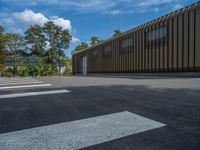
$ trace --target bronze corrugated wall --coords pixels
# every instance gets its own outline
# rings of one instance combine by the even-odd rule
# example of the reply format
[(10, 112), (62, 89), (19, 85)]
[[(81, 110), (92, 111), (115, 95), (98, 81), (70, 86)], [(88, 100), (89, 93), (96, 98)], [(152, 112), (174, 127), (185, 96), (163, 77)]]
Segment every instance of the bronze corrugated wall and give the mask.
[[(200, 71), (200, 3), (198, 2), (187, 7), (159, 18), (123, 33), (122, 35), (108, 40), (98, 45), (76, 53), (73, 56), (73, 73), (81, 73), (82, 69), (82, 56), (87, 55), (88, 61), (88, 72), (91, 73), (132, 72), (167, 72)], [(111, 53), (106, 54), (105, 49), (106, 46), (111, 46)], [(129, 45), (124, 48), (124, 44)], [(97, 51), (96, 55), (93, 51)]]

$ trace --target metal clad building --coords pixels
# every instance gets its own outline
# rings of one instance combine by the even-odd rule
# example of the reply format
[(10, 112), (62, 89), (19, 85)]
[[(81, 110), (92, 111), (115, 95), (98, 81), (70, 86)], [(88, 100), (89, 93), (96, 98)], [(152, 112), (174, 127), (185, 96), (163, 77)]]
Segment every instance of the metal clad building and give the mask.
[(112, 38), (105, 41), (95, 46), (80, 51), (73, 54), (73, 74), (81, 73), (85, 75), (88, 73), (114, 73), (157, 72), (193, 72), (200, 71), (200, 1), (187, 7), (139, 26), (128, 31), (117, 37)]

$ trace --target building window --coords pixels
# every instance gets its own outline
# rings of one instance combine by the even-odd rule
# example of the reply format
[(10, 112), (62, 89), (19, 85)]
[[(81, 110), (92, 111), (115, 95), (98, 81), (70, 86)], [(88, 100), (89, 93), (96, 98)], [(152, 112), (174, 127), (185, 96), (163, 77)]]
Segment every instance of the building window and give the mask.
[(96, 50), (98, 49), (94, 49), (93, 51), (92, 49), (92, 54), (94, 57), (97, 56), (98, 51)]
[[(163, 42), (162, 42), (167, 36), (167, 27), (165, 26), (166, 27), (162, 27), (158, 29), (155, 29), (151, 31), (146, 32), (146, 47), (150, 46), (151, 45), (155, 42), (160, 42), (158, 43), (163, 44)], [(156, 44), (156, 46), (159, 46), (159, 44)]]
[(111, 56), (112, 54), (112, 46), (110, 45), (106, 46), (104, 48), (104, 54), (103, 52), (104, 56)]
[(124, 39), (122, 42), (121, 47), (122, 45), (122, 49), (132, 47), (133, 45), (133, 38), (127, 38), (129, 39)]

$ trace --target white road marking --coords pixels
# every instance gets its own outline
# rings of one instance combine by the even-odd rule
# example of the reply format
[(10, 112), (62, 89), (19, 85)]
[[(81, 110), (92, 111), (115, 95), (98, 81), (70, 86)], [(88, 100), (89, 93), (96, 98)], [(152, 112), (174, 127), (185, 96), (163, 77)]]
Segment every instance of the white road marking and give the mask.
[(0, 136), (0, 145), (1, 149), (12, 150), (28, 150), (26, 149), (35, 150), (72, 150), (84, 148), (94, 145), (102, 143), (121, 138), (127, 136), (150, 130), (158, 128), (165, 126), (165, 124), (160, 123), (150, 119), (125, 111), (125, 112), (116, 113), (108, 115), (75, 121), (34, 128), (2, 134)]
[(1, 79), (0, 77), (0, 81), (16, 81), (21, 80), (29, 81), (32, 80), (30, 81), (35, 80), (37, 79), (31, 79), (19, 78), (20, 79), (12, 78), (5, 78)]
[(0, 84), (14, 83), (18, 83), (23, 82), (27, 83), (30, 82), (42, 82), (35, 79), (33, 79), (29, 78), (31, 79), (23, 78), (0, 78)]
[(9, 83), (22, 82), (38, 82), (38, 80), (10, 80), (8, 81), (0, 81), (0, 83)]
[(30, 78), (0, 78), (0, 81), (23, 81), (21, 80), (26, 81), (36, 81), (36, 79)]
[(9, 89), (22, 88), (34, 87), (38, 87), (51, 86), (51, 84), (38, 84), (34, 85), (26, 85), (14, 86), (0, 87), (0, 91), (2, 89)]
[(22, 84), (20, 85), (27, 84), (33, 84), (44, 83), (41, 81), (37, 81), (33, 82), (17, 82), (3, 83), (4, 84), (0, 83), (0, 86), (5, 85), (18, 85)]
[(0, 77), (0, 79), (35, 79), (32, 77)]
[(54, 91), (50, 91), (36, 92), (32, 92), (24, 93), (10, 94), (0, 95), (0, 99), (10, 98), (23, 97), (32, 96), (45, 95), (54, 94), (58, 94), (70, 92), (71, 91), (65, 90), (52, 90)]

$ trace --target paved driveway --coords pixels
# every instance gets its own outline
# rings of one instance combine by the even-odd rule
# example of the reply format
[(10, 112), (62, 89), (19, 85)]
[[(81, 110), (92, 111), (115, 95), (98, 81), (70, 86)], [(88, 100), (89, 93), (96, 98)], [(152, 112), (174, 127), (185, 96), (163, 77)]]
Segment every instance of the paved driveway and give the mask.
[(122, 150), (126, 149), (143, 150), (200, 150), (200, 79), (196, 78), (137, 78), (85, 77), (42, 77), (33, 79), (31, 78), (4, 79), (0, 78), (0, 149), (4, 150), (25, 149), (77, 149)]

